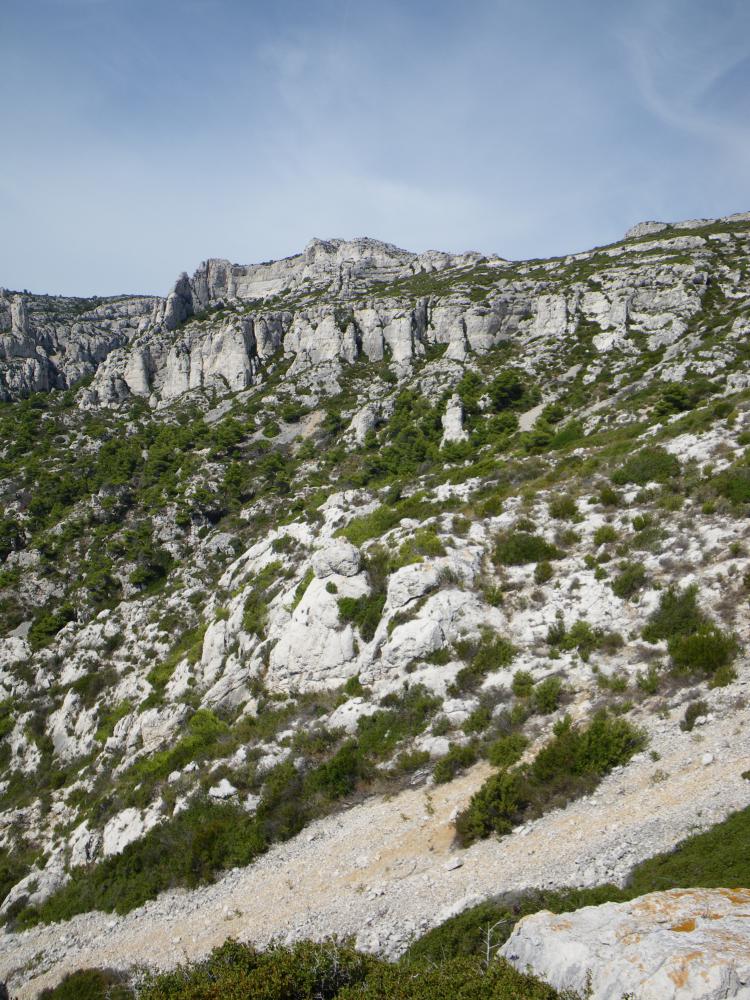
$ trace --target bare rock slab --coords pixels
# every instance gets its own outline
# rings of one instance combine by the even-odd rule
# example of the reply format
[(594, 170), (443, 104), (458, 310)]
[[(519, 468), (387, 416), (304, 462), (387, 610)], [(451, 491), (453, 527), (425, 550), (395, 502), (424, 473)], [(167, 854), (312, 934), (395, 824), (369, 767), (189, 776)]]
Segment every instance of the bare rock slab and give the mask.
[(557, 915), (544, 911), (522, 918), (499, 953), (520, 970), (528, 968), (558, 989), (573, 989), (584, 995), (590, 976), (591, 1000), (620, 1000), (626, 994), (642, 1000), (724, 1000), (729, 997), (750, 1000), (750, 889), (679, 889), (649, 894), (625, 903), (611, 903), (583, 908), (573, 913)]

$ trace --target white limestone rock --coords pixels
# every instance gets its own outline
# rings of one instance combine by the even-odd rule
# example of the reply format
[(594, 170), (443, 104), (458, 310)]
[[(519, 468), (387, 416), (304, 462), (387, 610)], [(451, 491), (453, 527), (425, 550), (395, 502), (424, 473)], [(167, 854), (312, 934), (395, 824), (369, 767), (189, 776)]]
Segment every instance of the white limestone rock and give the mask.
[(350, 735), (356, 732), (360, 718), (373, 714), (378, 710), (378, 705), (361, 697), (355, 697), (349, 699), (337, 708), (328, 716), (326, 724), (329, 729), (334, 730), (340, 728)]
[(110, 819), (104, 827), (102, 838), (102, 853), (105, 857), (121, 853), (127, 845), (141, 838), (164, 818), (162, 800), (158, 800), (145, 811), (132, 807), (123, 810)]
[(96, 859), (102, 844), (102, 831), (89, 829), (89, 821), (85, 820), (75, 828), (68, 841), (70, 867), (76, 867), (89, 864)]
[(653, 221), (643, 221), (629, 228), (626, 232), (624, 238), (629, 239), (638, 238), (658, 233), (663, 231), (668, 228), (668, 224), (663, 222)]
[(315, 552), (312, 557), (312, 567), (316, 577), (320, 579), (326, 579), (333, 575), (340, 575), (346, 577), (352, 577), (359, 573), (361, 562), (361, 554), (358, 548), (343, 539), (336, 539)]
[(0, 916), (8, 913), (11, 909), (21, 905), (37, 906), (41, 904), (58, 890), (63, 887), (70, 877), (65, 872), (61, 856), (57, 854), (52, 857), (44, 868), (33, 867), (27, 876), (15, 885), (5, 897), (0, 906)]
[(463, 422), (464, 410), (458, 395), (454, 393), (449, 400), (444, 414), (442, 418), (443, 433), (441, 445), (451, 442), (460, 442), (468, 439), (468, 432), (464, 429)]
[[(287, 690), (291, 688), (306, 691), (337, 687), (357, 672), (357, 656), (354, 630), (350, 624), (342, 625), (339, 618), (338, 601), (341, 597), (362, 597), (371, 591), (364, 573), (351, 576), (332, 574), (323, 579), (314, 577), (288, 620), (279, 617), (268, 632), (279, 640), (271, 651), (266, 682), (271, 690)], [(349, 569), (352, 555), (348, 553), (345, 564)], [(337, 588), (332, 594), (327, 587), (329, 583)]]
[(498, 953), (522, 971), (528, 968), (558, 990), (586, 991), (587, 977), (591, 976), (592, 1000), (619, 1000), (625, 993), (641, 1000), (724, 1000), (728, 998), (750, 999), (750, 891), (745, 889), (677, 889), (643, 896), (628, 902), (585, 907), (572, 913), (557, 915), (544, 911), (522, 918)]
[(215, 785), (210, 787), (207, 794), (213, 799), (221, 801), (230, 799), (237, 794), (237, 790), (227, 778), (223, 778)]

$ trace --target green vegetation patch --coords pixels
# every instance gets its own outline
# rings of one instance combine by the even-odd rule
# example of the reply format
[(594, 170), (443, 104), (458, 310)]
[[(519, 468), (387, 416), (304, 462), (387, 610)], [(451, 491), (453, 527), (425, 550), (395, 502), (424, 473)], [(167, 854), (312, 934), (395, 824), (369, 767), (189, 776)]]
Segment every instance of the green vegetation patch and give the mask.
[(697, 602), (697, 585), (692, 585), (680, 591), (672, 587), (662, 593), (659, 605), (650, 617), (642, 633), (644, 639), (649, 642), (666, 640), (674, 673), (688, 676), (699, 675), (710, 678), (713, 685), (717, 686), (727, 684), (734, 676), (731, 665), (740, 649), (735, 637), (710, 621)]
[(457, 645), (457, 654), (467, 661), (465, 666), (458, 671), (455, 679), (449, 687), (449, 692), (453, 697), (476, 691), (486, 677), (490, 674), (508, 667), (512, 662), (517, 652), (514, 646), (505, 638), (486, 628), (482, 630), (478, 640), (464, 640)]
[(500, 536), (495, 543), (494, 556), (496, 563), (507, 566), (514, 566), (553, 560), (563, 558), (564, 553), (554, 545), (538, 535), (525, 531), (514, 530)]
[(530, 764), (500, 771), (489, 778), (472, 798), (466, 810), (459, 814), (456, 823), (457, 840), (464, 847), (493, 833), (504, 836), (515, 826), (590, 792), (613, 767), (624, 763), (645, 746), (645, 735), (622, 718), (612, 718), (604, 712), (598, 712), (586, 727), (575, 728), (568, 716), (555, 725), (553, 739), (541, 750)]
[[(270, 1000), (397, 1000), (545, 1000), (555, 1000), (562, 995), (529, 974), (518, 972), (504, 960), (496, 959), (487, 966), (477, 957), (456, 957), (433, 962), (415, 961), (392, 963), (356, 951), (350, 943), (330, 939), (319, 943), (305, 941), (289, 946), (274, 945), (265, 953), (231, 940), (214, 951), (208, 959), (167, 972), (149, 976), (138, 992), (138, 1000)], [(569, 993), (566, 1000), (576, 1000)]]
[(647, 447), (638, 452), (626, 461), (612, 476), (612, 481), (617, 485), (633, 484), (638, 485), (644, 485), (650, 482), (657, 482), (664, 483), (679, 477), (681, 469), (678, 459), (663, 448), (659, 447)]

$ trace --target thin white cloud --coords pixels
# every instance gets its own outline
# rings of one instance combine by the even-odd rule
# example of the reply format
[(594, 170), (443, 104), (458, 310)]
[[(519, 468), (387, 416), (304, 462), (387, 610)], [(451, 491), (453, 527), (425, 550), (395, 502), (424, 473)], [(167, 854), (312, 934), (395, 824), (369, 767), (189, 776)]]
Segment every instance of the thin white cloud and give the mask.
[[(633, 81), (646, 109), (664, 125), (697, 138), (712, 146), (719, 155), (741, 157), (744, 167), (750, 162), (750, 131), (746, 120), (728, 117), (706, 108), (703, 99), (719, 83), (750, 56), (750, 18), (747, 4), (721, 4), (722, 10), (685, 0), (676, 3), (672, 0), (650, 0), (649, 6), (635, 5), (641, 15), (622, 26), (620, 33)], [(696, 30), (696, 18), (700, 23), (700, 29)]]

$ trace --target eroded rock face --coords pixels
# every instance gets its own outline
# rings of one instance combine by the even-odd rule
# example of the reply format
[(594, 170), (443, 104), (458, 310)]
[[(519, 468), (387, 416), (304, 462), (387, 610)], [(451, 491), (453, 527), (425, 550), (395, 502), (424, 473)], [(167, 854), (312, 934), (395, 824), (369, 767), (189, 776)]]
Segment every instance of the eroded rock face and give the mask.
[(591, 976), (592, 1000), (619, 1000), (624, 995), (632, 995), (640, 1000), (719, 1000), (750, 997), (750, 889), (677, 889), (649, 894), (623, 904), (610, 903), (560, 915), (543, 911), (521, 919), (499, 954), (521, 970), (528, 968), (559, 990), (570, 989), (585, 994), (587, 977)]
[(87, 300), (10, 293), (0, 288), (0, 400), (8, 401), (20, 398), (32, 392), (66, 388), (87, 375), (93, 374), (111, 351), (130, 342), (152, 322), (161, 300), (153, 297), (125, 297), (107, 300)]

